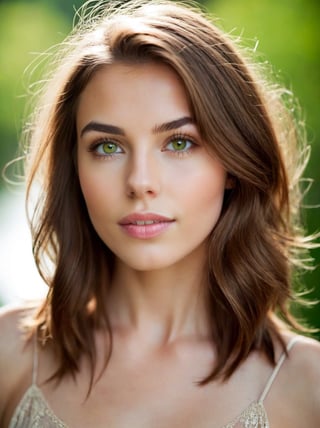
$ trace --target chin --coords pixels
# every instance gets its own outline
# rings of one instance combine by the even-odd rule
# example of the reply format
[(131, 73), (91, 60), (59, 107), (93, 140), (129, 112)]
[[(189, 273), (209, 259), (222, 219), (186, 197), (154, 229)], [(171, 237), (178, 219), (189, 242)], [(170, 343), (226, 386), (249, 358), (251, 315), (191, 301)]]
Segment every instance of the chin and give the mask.
[(165, 269), (167, 269), (173, 266), (172, 262), (168, 262), (161, 260), (126, 260), (120, 259), (120, 263), (124, 264), (128, 268), (138, 272), (150, 272), (157, 271)]

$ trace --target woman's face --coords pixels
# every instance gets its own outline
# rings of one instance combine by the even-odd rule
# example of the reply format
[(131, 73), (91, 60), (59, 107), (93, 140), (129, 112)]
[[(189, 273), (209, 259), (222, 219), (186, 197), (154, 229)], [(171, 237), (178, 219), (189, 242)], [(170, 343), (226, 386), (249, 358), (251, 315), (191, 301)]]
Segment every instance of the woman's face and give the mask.
[(194, 122), (184, 87), (175, 72), (167, 66), (152, 63), (135, 65), (116, 64), (99, 70), (93, 77), (80, 96), (77, 114), (77, 132), (78, 138), (77, 159), (80, 184), (93, 226), (102, 240), (123, 263), (136, 270), (144, 271), (164, 268), (197, 256), (202, 263), (205, 256), (205, 241), (218, 220), (221, 210), (226, 182), (226, 173), (219, 160), (209, 154)]

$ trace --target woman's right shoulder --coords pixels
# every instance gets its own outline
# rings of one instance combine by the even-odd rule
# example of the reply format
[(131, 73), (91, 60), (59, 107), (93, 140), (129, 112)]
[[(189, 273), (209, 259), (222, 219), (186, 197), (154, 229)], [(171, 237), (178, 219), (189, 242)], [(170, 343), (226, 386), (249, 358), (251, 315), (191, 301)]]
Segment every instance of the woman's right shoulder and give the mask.
[(32, 341), (28, 340), (26, 329), (22, 326), (27, 317), (32, 315), (33, 308), (29, 306), (5, 306), (0, 308), (0, 399), (0, 421), (9, 403), (15, 392), (28, 377), (32, 378), (32, 373), (33, 351)]

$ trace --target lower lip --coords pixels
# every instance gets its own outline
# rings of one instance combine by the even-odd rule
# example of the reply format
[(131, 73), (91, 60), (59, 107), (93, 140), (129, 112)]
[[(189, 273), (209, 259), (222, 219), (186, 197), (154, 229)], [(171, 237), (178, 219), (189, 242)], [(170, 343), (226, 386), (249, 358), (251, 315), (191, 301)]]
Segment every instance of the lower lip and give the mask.
[(125, 224), (121, 224), (121, 226), (130, 237), (141, 239), (148, 239), (153, 238), (158, 236), (167, 230), (171, 226), (173, 222), (161, 222), (147, 225)]

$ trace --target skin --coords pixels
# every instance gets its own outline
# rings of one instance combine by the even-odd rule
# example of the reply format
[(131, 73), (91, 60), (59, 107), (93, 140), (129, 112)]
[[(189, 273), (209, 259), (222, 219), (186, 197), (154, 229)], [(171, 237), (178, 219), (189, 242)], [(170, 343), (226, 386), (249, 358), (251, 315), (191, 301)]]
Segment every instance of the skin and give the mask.
[[(154, 321), (156, 332), (165, 338), (172, 336), (175, 328), (193, 317), (202, 325), (204, 321), (202, 306), (204, 300), (196, 298), (201, 291), (199, 284), (205, 259), (206, 239), (219, 218), (227, 180), (225, 171), (219, 160), (208, 153), (195, 124), (187, 123), (170, 130), (159, 130), (161, 125), (192, 116), (182, 83), (169, 68), (153, 64), (136, 66), (115, 65), (100, 71), (96, 74), (81, 95), (77, 117), (78, 139), (78, 168), (81, 187), (93, 225), (101, 238), (117, 257), (116, 270), (113, 280), (113, 292), (110, 307), (124, 308), (120, 322), (132, 322), (150, 328), (150, 316)], [(129, 236), (118, 223), (131, 213), (163, 215), (170, 220), (168, 228), (154, 238), (142, 239)], [(92, 130), (84, 131), (92, 122), (120, 128), (123, 135), (109, 133)], [(118, 145), (113, 155), (104, 154), (102, 141)], [(180, 142), (183, 148), (176, 148)]]
[[(208, 374), (215, 360), (215, 352), (210, 339), (203, 288), (206, 239), (219, 218), (225, 188), (231, 186), (221, 162), (208, 153), (195, 124), (187, 122), (175, 130), (154, 132), (161, 124), (192, 116), (183, 86), (173, 71), (165, 66), (151, 64), (126, 66), (119, 64), (101, 70), (94, 76), (80, 97), (77, 119), (78, 143), (77, 158), (80, 183), (92, 223), (102, 239), (116, 255), (116, 267), (108, 302), (108, 307), (114, 339), (113, 353), (109, 365), (95, 385), (89, 398), (85, 401), (89, 377), (87, 361), (81, 361), (81, 370), (75, 381), (67, 376), (57, 385), (44, 382), (56, 367), (50, 346), (39, 350), (38, 384), (54, 412), (71, 427), (130, 427), (134, 428), (167, 427), (222, 427), (238, 415), (262, 393), (272, 368), (260, 354), (253, 352), (227, 382), (212, 382), (200, 389), (195, 383)], [(272, 428), (299, 427), (315, 428), (319, 426), (320, 410), (320, 348), (317, 342), (302, 337), (284, 364), (265, 402)], [(17, 326), (24, 311), (6, 309), (0, 317), (1, 342), (7, 346), (0, 346), (0, 373), (7, 374), (0, 377), (0, 425), (6, 427), (17, 403), (31, 382), (32, 362), (32, 345), (23, 348), (23, 338)], [(160, 233), (152, 237), (138, 228), (141, 237), (133, 236), (120, 224), (122, 219), (133, 213), (161, 214), (171, 221)], [(103, 366), (104, 332), (96, 332), (99, 371)], [(183, 145), (182, 153), (177, 150), (176, 133), (186, 135), (197, 145)], [(122, 135), (118, 132), (93, 129), (92, 122), (120, 127)], [(113, 156), (104, 154), (102, 145), (111, 143), (103, 149), (116, 152)], [(285, 341), (290, 340), (290, 333), (283, 331)], [(282, 352), (276, 344), (276, 357)]]

